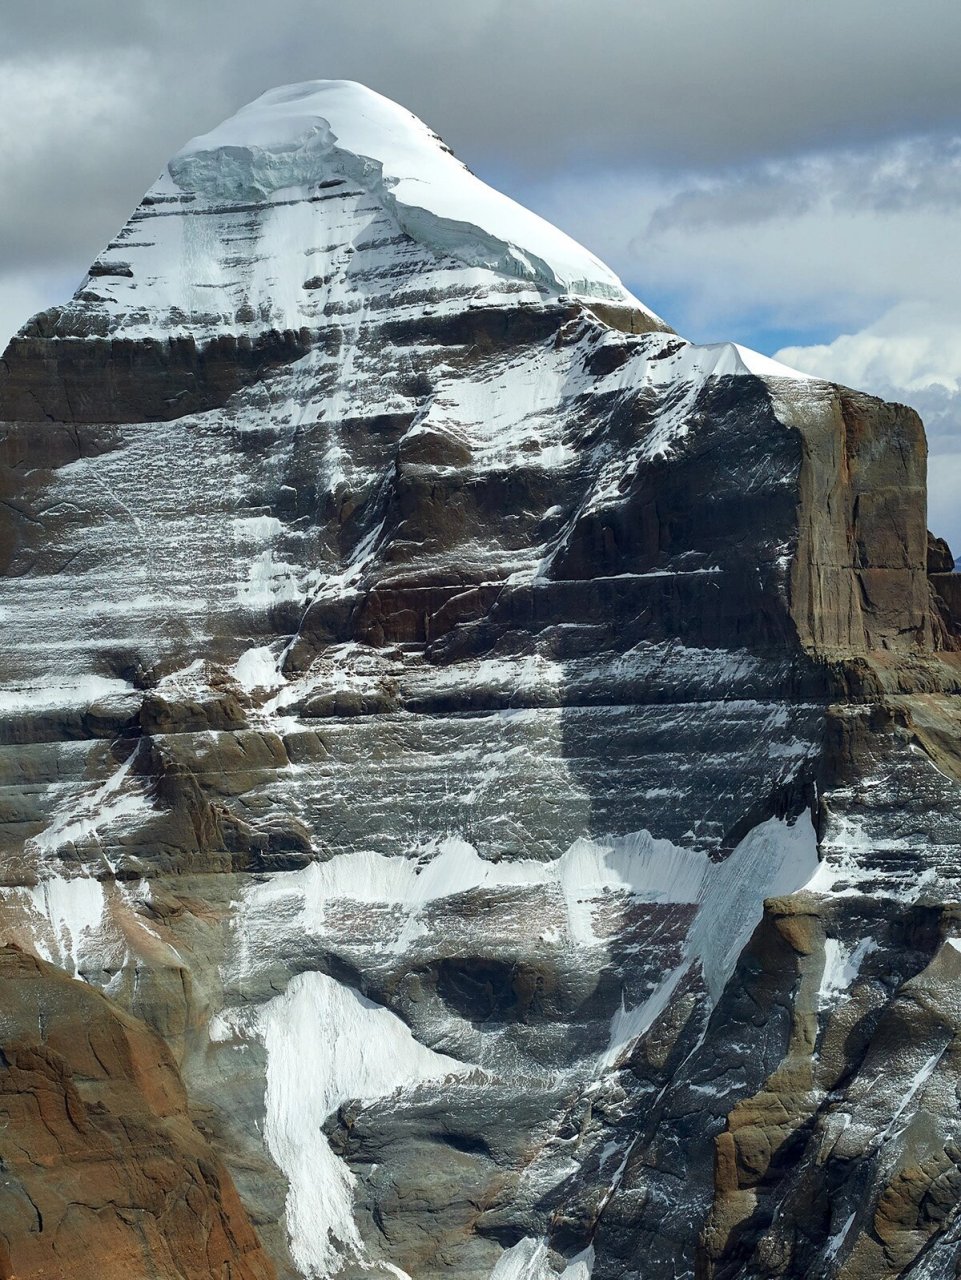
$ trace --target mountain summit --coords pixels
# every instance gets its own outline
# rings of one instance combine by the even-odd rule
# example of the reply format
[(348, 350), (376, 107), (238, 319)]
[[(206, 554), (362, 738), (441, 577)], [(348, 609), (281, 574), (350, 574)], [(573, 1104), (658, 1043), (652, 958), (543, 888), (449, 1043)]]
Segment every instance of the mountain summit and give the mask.
[(0, 368), (0, 603), (5, 628), (0, 680), (2, 1090), (0, 1273), (60, 1275), (86, 1257), (100, 1276), (461, 1280), (724, 1280), (764, 1276), (934, 1280), (959, 1263), (961, 1037), (961, 601), (949, 549), (925, 531), (925, 433), (912, 410), (790, 371), (731, 343), (697, 347), (672, 332), (586, 250), (480, 182), (411, 114), (356, 84), (314, 81), (269, 93), (178, 153), (71, 300), (34, 318), (9, 345)]
[(412, 297), (395, 299), (401, 315), (430, 305), (437, 312), (459, 308), (468, 298), (506, 306), (569, 295), (635, 312), (647, 328), (666, 328), (597, 258), (554, 227), (477, 179), (420, 120), (388, 99), (352, 82), (315, 81), (269, 91), (211, 132), (192, 140), (174, 157), (124, 229), (94, 265), (72, 308), (71, 322), (98, 332), (138, 337), (161, 325), (173, 335), (297, 330), (333, 313), (362, 309), (389, 282), (397, 289), (416, 276), (420, 285)]
[(352, 183), (393, 214), (402, 230), (441, 259), (452, 258), (468, 266), (525, 281), (541, 296), (562, 294), (641, 307), (607, 267), (566, 235), (476, 178), (431, 130), (404, 108), (353, 82), (314, 81), (268, 92), (212, 132), (191, 141), (167, 166), (171, 178), (178, 189), (213, 201), (272, 200), (277, 192), (302, 191), (307, 198), (338, 183)]

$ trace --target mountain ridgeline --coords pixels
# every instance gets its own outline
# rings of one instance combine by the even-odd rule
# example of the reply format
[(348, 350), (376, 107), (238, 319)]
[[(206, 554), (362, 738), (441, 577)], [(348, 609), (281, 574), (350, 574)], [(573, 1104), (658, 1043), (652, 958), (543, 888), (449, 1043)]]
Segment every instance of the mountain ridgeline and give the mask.
[(2, 356), (0, 755), (0, 1280), (92, 1276), (108, 1280), (663, 1280), (944, 1280), (961, 1266), (961, 581), (947, 545), (926, 532), (925, 431), (913, 410), (806, 376), (733, 344), (689, 344), (580, 245), (482, 183), (414, 116), (359, 85), (317, 81), (270, 92), (175, 156), (70, 301), (30, 320)]

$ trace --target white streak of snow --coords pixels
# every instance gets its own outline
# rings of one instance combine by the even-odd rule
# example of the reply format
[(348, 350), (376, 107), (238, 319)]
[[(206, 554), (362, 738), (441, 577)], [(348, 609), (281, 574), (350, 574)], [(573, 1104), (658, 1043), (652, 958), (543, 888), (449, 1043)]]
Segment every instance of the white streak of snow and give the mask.
[(832, 1005), (841, 993), (850, 989), (857, 977), (864, 959), (878, 949), (878, 945), (873, 938), (864, 938), (850, 951), (839, 939), (829, 938), (825, 942), (825, 961), (818, 996), (819, 1008), (822, 1010)]
[(295, 976), (287, 988), (259, 1011), (254, 1026), (241, 1010), (224, 1012), (211, 1026), (211, 1039), (247, 1038), (251, 1033), (263, 1042), (267, 1054), (266, 1143), (273, 1157), (289, 1181), (286, 1215), (292, 1255), (305, 1277), (327, 1277), (343, 1256), (361, 1256), (364, 1250), (353, 1216), (353, 1174), (332, 1151), (321, 1130), (324, 1121), (342, 1104), (351, 1100), (371, 1101), (420, 1083), (468, 1073), (466, 1064), (432, 1051), (416, 1041), (404, 1023), (391, 1012), (318, 971)]
[(41, 957), (73, 974), (77, 973), (82, 960), (84, 946), (99, 935), (103, 926), (105, 905), (105, 892), (102, 884), (92, 877), (82, 876), (69, 879), (56, 875), (43, 880), (34, 887), (25, 891), (32, 907), (49, 925), (52, 946), (45, 944), (42, 927), (34, 932), (33, 944)]

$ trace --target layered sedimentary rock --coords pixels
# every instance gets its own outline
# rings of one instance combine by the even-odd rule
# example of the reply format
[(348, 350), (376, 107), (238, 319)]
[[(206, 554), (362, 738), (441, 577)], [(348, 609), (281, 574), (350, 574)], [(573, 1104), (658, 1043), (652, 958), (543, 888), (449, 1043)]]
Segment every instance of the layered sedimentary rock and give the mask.
[[(0, 389), (3, 418), (2, 929), (16, 959), (3, 979), (16, 1002), (35, 973), (123, 1025), (158, 1040), (211, 1155), (204, 1223), (235, 1252), (203, 1255), (173, 1226), (180, 1254), (152, 1263), (160, 1276), (258, 1275), (267, 1254), (278, 1276), (453, 1275), (469, 1280), (946, 1275), (960, 1257), (957, 1001), (961, 753), (959, 605), (949, 552), (926, 534), (924, 430), (913, 411), (800, 375), (735, 346), (696, 347), (673, 333), (588, 253), (473, 178), (419, 121), (358, 86), (316, 83), (271, 93), (177, 155), (72, 301), (31, 321), (5, 352)], [(4, 1203), (0, 1188), (0, 1233), (11, 1254), (50, 1243)], [(82, 1222), (67, 1248), (105, 1247), (96, 1224)], [(66, 1155), (44, 1169), (51, 1194), (73, 1177)], [(41, 1024), (28, 1052), (64, 1055)], [(62, 1095), (84, 1067), (67, 1061), (57, 1077)]]
[(187, 1115), (186, 1096), (164, 1040), (98, 992), (15, 947), (0, 950), (3, 1014), (0, 1054), (0, 1113), (3, 1117), (0, 1157), (4, 1173), (0, 1210), (0, 1270), (5, 1277), (84, 1275), (102, 1277), (216, 1275), (229, 1280), (272, 1280), (274, 1274), (220, 1160)]

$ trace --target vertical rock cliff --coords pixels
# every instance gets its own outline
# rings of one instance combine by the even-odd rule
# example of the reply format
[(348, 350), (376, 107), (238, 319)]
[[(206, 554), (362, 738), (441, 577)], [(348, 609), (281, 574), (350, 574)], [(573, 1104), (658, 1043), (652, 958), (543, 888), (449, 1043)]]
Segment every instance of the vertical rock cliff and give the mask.
[(271, 92), (177, 154), (71, 300), (27, 324), (2, 357), (0, 757), (0, 996), (0, 1278), (74, 1276), (85, 1257), (104, 1275), (502, 1280), (808, 1277), (941, 1279), (961, 1261), (961, 1002), (961, 601), (949, 551), (926, 533), (924, 429), (913, 411), (800, 375), (733, 344), (699, 347), (674, 334), (585, 249), (475, 179), (416, 118), (358, 85), (316, 82)]

